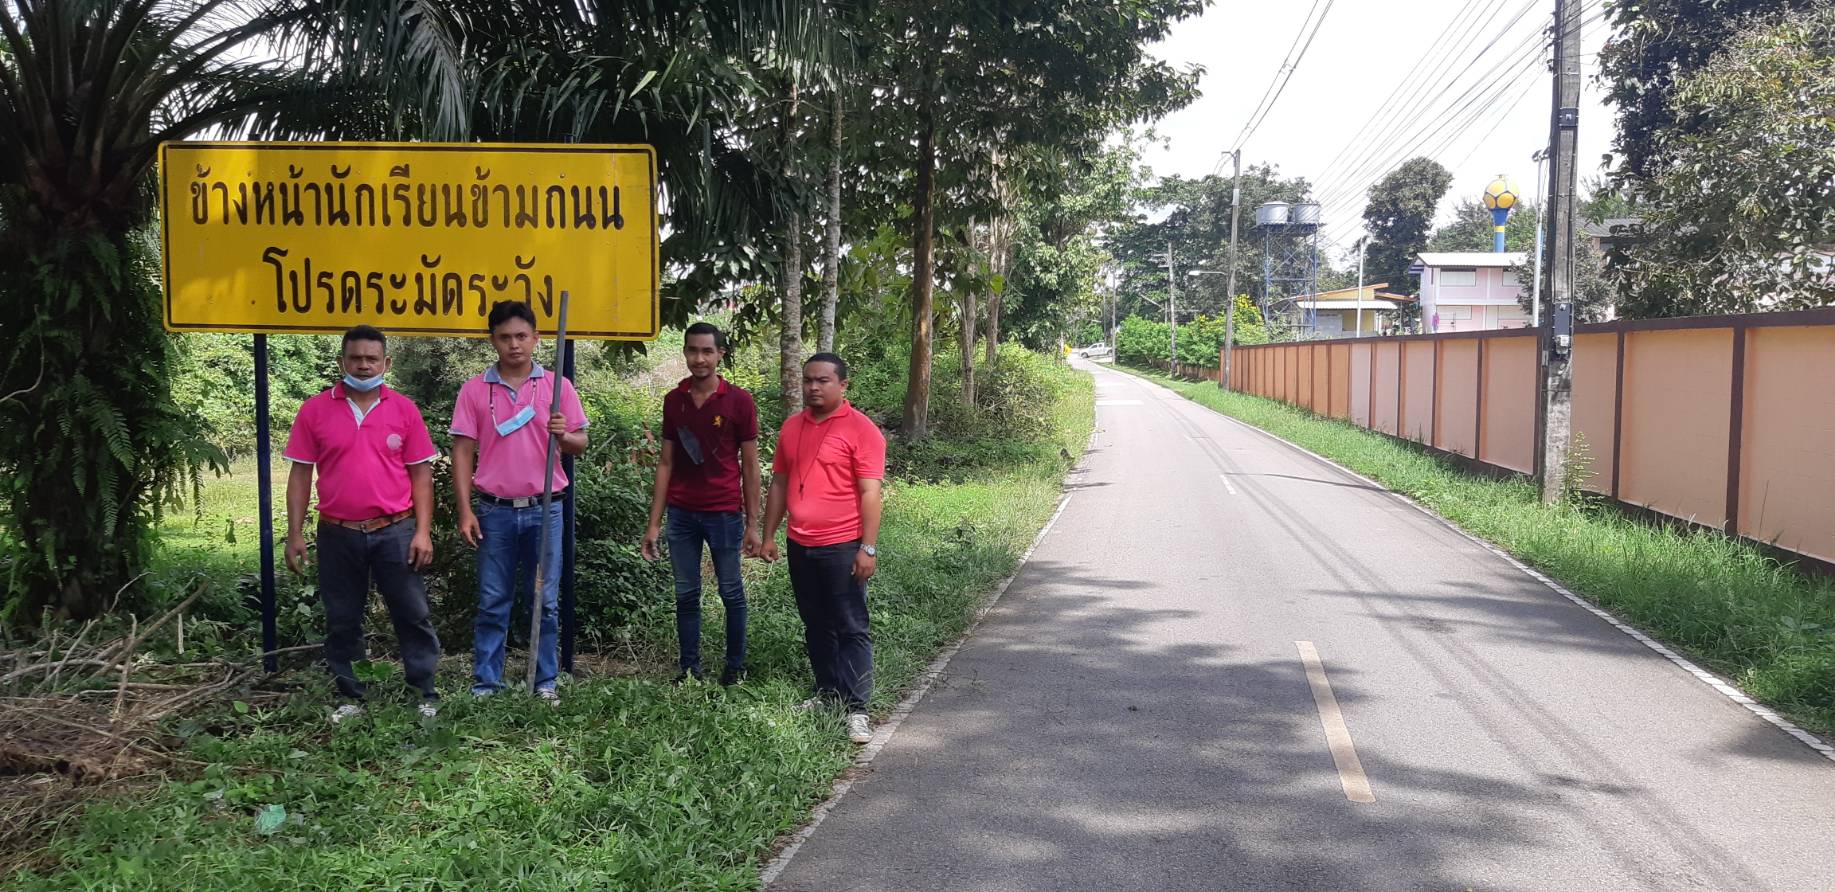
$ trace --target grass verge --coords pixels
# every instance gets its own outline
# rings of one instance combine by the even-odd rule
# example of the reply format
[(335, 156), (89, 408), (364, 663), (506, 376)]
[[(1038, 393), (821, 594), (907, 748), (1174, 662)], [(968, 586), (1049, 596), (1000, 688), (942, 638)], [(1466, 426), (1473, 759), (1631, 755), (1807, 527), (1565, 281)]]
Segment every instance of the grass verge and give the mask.
[(1780, 562), (1757, 547), (1717, 532), (1639, 521), (1598, 498), (1579, 495), (1555, 506), (1543, 506), (1531, 481), (1485, 479), (1462, 472), (1448, 460), (1392, 438), (1267, 399), (1223, 391), (1213, 383), (1188, 382), (1132, 368), (1124, 370), (1167, 387), (1204, 406), (1257, 427), (1339, 463), (1409, 497), (1470, 532), (1496, 545), (1722, 675), (1807, 729), (1827, 735), (1835, 732), (1835, 583)]
[[(18, 890), (105, 888), (160, 890), (313, 888), (750, 889), (775, 840), (800, 824), (854, 757), (834, 716), (794, 711), (809, 683), (799, 624), (783, 564), (747, 567), (752, 676), (737, 689), (694, 683), (677, 688), (656, 677), (592, 677), (568, 686), (564, 705), (553, 710), (520, 696), (449, 699), (437, 720), (420, 720), (407, 699), (373, 703), (367, 716), (335, 727), (324, 721), (328, 687), (315, 672), (293, 677), (309, 690), (270, 710), (238, 703), (172, 728), (199, 767), (190, 777), (165, 782), (148, 795), (94, 803), (74, 830), (54, 840), (40, 870), (15, 872), (0, 887)], [(1095, 421), (1088, 376), (1067, 374), (1054, 411), (1059, 436), (1028, 462), (988, 470), (957, 483), (888, 485), (880, 573), (872, 585), (878, 711), (894, 705), (939, 650), (964, 632), (982, 598), (1008, 574), (1056, 505), (1068, 455), (1079, 456)], [(659, 648), (673, 640), (671, 613), (661, 608), (645, 612), (643, 636)], [(465, 642), (449, 642), (443, 690), (462, 690)], [(708, 659), (720, 653), (718, 608), (710, 587)]]

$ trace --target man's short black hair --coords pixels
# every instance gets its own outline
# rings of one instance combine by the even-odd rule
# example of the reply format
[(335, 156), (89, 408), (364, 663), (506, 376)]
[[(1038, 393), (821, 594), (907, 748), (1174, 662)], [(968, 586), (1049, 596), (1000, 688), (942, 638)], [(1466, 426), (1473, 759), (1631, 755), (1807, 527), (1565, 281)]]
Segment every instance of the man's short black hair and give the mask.
[(728, 349), (724, 333), (714, 324), (703, 321), (690, 324), (684, 332), (684, 346), (686, 346), (688, 337), (698, 335), (709, 335), (713, 337), (716, 349), (724, 352)]
[(487, 330), (494, 332), (499, 325), (514, 319), (521, 319), (527, 322), (532, 330), (537, 330), (536, 317), (531, 308), (525, 301), (497, 301), (492, 305), (488, 318)]
[(382, 345), (385, 353), (387, 349), (386, 338), (382, 330), (367, 324), (359, 324), (349, 329), (343, 334), (341, 344), (341, 355), (347, 348), (351, 341), (358, 340), (374, 341)]
[(830, 363), (835, 368), (838, 379), (846, 383), (849, 379), (849, 371), (848, 364), (839, 356), (830, 352), (821, 352), (810, 356), (803, 365), (819, 362)]

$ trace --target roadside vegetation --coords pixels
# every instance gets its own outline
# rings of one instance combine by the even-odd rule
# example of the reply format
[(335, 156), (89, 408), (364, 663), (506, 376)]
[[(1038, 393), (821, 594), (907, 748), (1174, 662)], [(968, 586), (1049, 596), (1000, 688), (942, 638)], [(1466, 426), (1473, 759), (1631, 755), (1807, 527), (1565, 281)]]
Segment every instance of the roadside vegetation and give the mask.
[(1636, 519), (1598, 497), (1576, 492), (1554, 507), (1543, 506), (1532, 483), (1524, 479), (1486, 479), (1464, 473), (1447, 460), (1412, 445), (1268, 399), (1220, 390), (1214, 383), (1173, 380), (1161, 374), (1127, 369), (1219, 412), (1255, 426), (1337, 462), (1408, 497), (1551, 576), (1565, 586), (1701, 663), (1810, 731), (1835, 734), (1835, 582), (1776, 559), (1761, 548), (1714, 531)]
[[(365, 887), (749, 889), (777, 839), (800, 824), (854, 757), (833, 715), (794, 711), (810, 681), (784, 565), (746, 564), (751, 615), (749, 679), (738, 688), (669, 684), (674, 653), (673, 598), (667, 570), (635, 558), (648, 470), (646, 444), (667, 375), (642, 388), (643, 370), (628, 367), (585, 388), (597, 438), (583, 469), (580, 550), (581, 673), (558, 710), (514, 695), (478, 702), (465, 696), (471, 596), (462, 579), (471, 554), (445, 540), (434, 600), (446, 650), (440, 685), (449, 695), (438, 719), (422, 721), (406, 693), (391, 701), (393, 664), (381, 658), (364, 668), (380, 681), (371, 711), (355, 722), (333, 727), (325, 719), (330, 687), (307, 653), (289, 655), (291, 672), (158, 728), (177, 748), (162, 775), (106, 792), (82, 810), (38, 813), (35, 833), (22, 826), (0, 850), (0, 889)], [(961, 635), (993, 585), (1009, 574), (1058, 501), (1061, 480), (1094, 426), (1091, 382), (1052, 358), (1005, 346), (997, 364), (980, 369), (980, 413), (940, 411), (929, 440), (915, 446), (894, 438), (879, 574), (871, 585), (877, 680), (873, 708), (882, 713), (903, 696), (936, 652)], [(152, 591), (178, 596), (192, 579), (248, 572), (257, 542), (253, 464), (244, 460), (226, 478), (206, 483), (200, 512), (167, 518)], [(248, 652), (257, 614), (240, 596), (211, 596), (188, 624), (188, 660), (217, 649)], [(856, 370), (853, 402), (882, 423), (901, 409), (903, 357), (891, 355)], [(304, 580), (283, 581), (283, 644), (312, 641), (318, 633), (316, 598)], [(776, 380), (756, 350), (740, 357), (728, 377), (756, 388), (769, 419)], [(175, 661), (169, 629), (145, 646), (149, 660)], [(390, 639), (378, 608), (369, 625), (379, 645)], [(710, 622), (704, 647), (719, 653), (720, 623)], [(708, 611), (720, 610), (710, 582)]]

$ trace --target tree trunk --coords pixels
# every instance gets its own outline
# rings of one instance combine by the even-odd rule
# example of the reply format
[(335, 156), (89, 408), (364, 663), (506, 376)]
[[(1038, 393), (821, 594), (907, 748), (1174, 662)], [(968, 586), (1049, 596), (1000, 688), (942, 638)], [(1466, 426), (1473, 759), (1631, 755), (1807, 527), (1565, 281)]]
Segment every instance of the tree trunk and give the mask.
[[(974, 287), (964, 287), (960, 302), (960, 341), (962, 386), (961, 390), (963, 406), (972, 412), (975, 407), (976, 388), (975, 383), (975, 360), (974, 349), (977, 331), (977, 296)], [(970, 219), (967, 231), (969, 255), (974, 258), (977, 241), (977, 230), (975, 221)]]
[[(787, 216), (783, 238), (783, 250), (780, 280), (781, 311), (780, 366), (780, 385), (782, 404), (787, 416), (801, 409), (802, 348), (802, 250), (801, 237), (802, 217), (799, 211), (793, 210)], [(792, 79), (787, 85), (787, 102), (780, 130), (781, 173), (787, 181), (792, 175), (792, 158), (794, 134), (793, 120), (797, 113), (799, 98), (797, 83)]]
[(823, 298), (819, 334), (819, 351), (832, 353), (835, 343), (841, 232), (841, 167), (843, 108), (841, 92), (838, 86), (831, 91), (828, 140), (830, 153), (828, 175), (828, 212), (823, 277)]
[[(935, 142), (936, 130), (935, 97), (927, 94), (924, 103), (919, 135), (914, 209), (912, 303), (913, 318), (912, 345), (907, 388), (903, 410), (903, 431), (906, 437), (913, 440), (926, 438), (931, 369), (933, 289), (933, 196), (935, 185)], [(927, 76), (925, 87), (926, 91), (934, 89)]]
[[(1000, 321), (1007, 276), (1011, 221), (1011, 215), (1003, 213), (989, 221), (989, 251), (991, 272), (1000, 279), (1001, 285), (998, 289), (991, 289), (988, 301), (986, 331), (986, 361), (990, 367), (996, 364), (1000, 333)], [(992, 180), (997, 203), (1002, 209), (1014, 206), (1014, 198), (1006, 194), (1009, 190), (1000, 177), (1001, 156), (996, 152), (993, 157)]]

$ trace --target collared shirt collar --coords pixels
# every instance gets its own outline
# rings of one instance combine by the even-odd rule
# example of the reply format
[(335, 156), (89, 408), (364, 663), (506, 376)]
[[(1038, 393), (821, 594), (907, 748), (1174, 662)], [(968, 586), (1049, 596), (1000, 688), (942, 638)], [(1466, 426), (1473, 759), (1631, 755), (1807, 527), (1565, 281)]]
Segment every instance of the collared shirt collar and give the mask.
[[(493, 363), (488, 366), (483, 375), (483, 379), (486, 383), (499, 384), (504, 383), (498, 371), (497, 363)], [(534, 362), (528, 379), (543, 378), (546, 374), (544, 367), (538, 362)]]
[(812, 424), (825, 424), (835, 419), (843, 417), (855, 411), (852, 407), (850, 402), (844, 398), (839, 408), (827, 417), (819, 421), (814, 418), (813, 409), (806, 407), (803, 411), (806, 422)]
[(391, 393), (387, 385), (380, 385), (377, 389), (378, 401), (367, 410), (363, 409), (347, 393), (344, 383), (340, 380), (334, 383), (332, 390), (333, 399), (345, 401), (350, 408), (357, 424), (360, 427), (369, 413), (382, 404)]
[[(716, 374), (717, 386), (712, 396), (718, 396), (726, 394), (731, 388), (730, 383), (722, 376)], [(692, 392), (694, 377), (690, 376), (678, 382), (677, 390)]]

